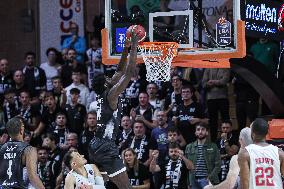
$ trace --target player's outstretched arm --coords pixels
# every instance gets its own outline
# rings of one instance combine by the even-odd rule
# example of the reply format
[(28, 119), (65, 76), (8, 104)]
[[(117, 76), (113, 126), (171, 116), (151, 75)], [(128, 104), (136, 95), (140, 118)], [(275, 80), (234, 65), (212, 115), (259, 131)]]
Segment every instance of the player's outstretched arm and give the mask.
[(118, 97), (125, 89), (129, 83), (129, 81), (130, 81), (134, 71), (135, 71), (136, 62), (137, 58), (137, 51), (138, 39), (136, 35), (134, 33), (131, 38), (131, 48), (129, 60), (125, 72), (120, 79), (110, 90), (107, 98), (110, 106), (114, 111), (117, 107)]
[(225, 180), (219, 184), (217, 185), (208, 185), (203, 189), (230, 189), (234, 188), (236, 182), (239, 174), (239, 170), (238, 159), (238, 155), (234, 155), (231, 160), (230, 162), (230, 166), (228, 174)]
[(65, 179), (65, 182), (64, 189), (74, 189), (75, 181), (75, 179), (73, 175), (69, 174), (68, 174)]
[(249, 174), (250, 176), (249, 169), (249, 156), (248, 152), (244, 149), (240, 149), (240, 151), (238, 155), (238, 163), (240, 167), (240, 176), (241, 188), (244, 189), (249, 189)]
[(42, 182), (38, 176), (37, 173), (37, 152), (35, 148), (31, 146), (29, 146), (25, 149), (24, 154), (25, 162), (29, 179), (31, 183), (35, 188), (39, 189), (43, 189), (45, 188)]
[(116, 71), (112, 78), (111, 77), (110, 85), (112, 86), (116, 84), (125, 72), (127, 63), (128, 50), (129, 46), (128, 44), (130, 44), (126, 42), (125, 45), (124, 50), (123, 50), (121, 58)]

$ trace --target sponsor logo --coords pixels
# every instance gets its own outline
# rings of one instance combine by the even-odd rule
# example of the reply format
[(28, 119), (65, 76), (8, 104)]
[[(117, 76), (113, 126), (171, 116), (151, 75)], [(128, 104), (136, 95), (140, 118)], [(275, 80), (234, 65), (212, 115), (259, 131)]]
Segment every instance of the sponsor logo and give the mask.
[(59, 5), (60, 9), (59, 13), (61, 21), (60, 22), (60, 31), (64, 34), (62, 35), (61, 36), (61, 44), (63, 43), (64, 39), (70, 36), (70, 32), (71, 26), (72, 23), (76, 23), (78, 25), (74, 19), (74, 14), (79, 13), (82, 11), (82, 4), (81, 0), (59, 0)]

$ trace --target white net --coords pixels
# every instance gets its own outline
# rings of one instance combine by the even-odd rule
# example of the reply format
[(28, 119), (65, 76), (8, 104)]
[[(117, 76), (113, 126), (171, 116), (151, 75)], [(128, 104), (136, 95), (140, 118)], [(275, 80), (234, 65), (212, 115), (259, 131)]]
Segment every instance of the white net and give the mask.
[(171, 64), (173, 59), (176, 54), (177, 43), (162, 44), (156, 45), (154, 42), (153, 44), (141, 45), (138, 46), (139, 51), (140, 51), (143, 58), (143, 60), (146, 66), (146, 72), (147, 70), (146, 77), (147, 81), (169, 81), (170, 79), (170, 74)]

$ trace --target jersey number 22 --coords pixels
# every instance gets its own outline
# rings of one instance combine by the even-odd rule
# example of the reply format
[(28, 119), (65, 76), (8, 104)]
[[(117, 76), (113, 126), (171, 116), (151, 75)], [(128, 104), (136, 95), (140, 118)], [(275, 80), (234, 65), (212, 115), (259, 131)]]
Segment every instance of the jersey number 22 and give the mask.
[(257, 167), (255, 170), (256, 177), (255, 178), (256, 182), (256, 186), (274, 186), (273, 175), (274, 177), (273, 168), (271, 167), (264, 168), (262, 167)]

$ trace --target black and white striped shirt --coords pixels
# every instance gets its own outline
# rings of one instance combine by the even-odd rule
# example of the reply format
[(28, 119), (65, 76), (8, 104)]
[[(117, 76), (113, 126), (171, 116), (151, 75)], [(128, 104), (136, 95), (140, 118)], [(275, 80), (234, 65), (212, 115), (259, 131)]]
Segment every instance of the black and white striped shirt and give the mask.
[(206, 177), (208, 176), (207, 172), (207, 168), (204, 156), (203, 151), (204, 146), (202, 145), (197, 145), (198, 150), (197, 155), (196, 163), (195, 168), (195, 176), (200, 177)]

